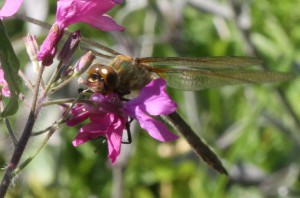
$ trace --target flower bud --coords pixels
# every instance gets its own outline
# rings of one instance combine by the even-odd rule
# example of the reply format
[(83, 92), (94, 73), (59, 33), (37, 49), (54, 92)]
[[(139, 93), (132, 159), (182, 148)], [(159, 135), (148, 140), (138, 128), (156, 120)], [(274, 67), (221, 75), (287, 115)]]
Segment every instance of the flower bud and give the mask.
[(37, 54), (39, 50), (37, 41), (35, 36), (30, 34), (27, 35), (27, 36), (23, 38), (23, 39), (25, 43), (27, 53), (31, 61), (37, 61)]
[(74, 73), (74, 68), (71, 66), (67, 66), (69, 67), (66, 67), (63, 71), (61, 75), (62, 78), (69, 77), (71, 77)]
[(88, 52), (83, 56), (79, 59), (75, 65), (74, 70), (74, 74), (75, 76), (79, 76), (87, 70), (90, 66), (95, 58), (95, 55), (90, 51)]
[(71, 58), (75, 52), (78, 47), (81, 38), (80, 33), (80, 31), (78, 30), (70, 34), (68, 39), (65, 43), (57, 57), (60, 60), (62, 60), (64, 65), (68, 65), (70, 61)]
[(35, 36), (30, 34), (27, 35), (27, 36), (23, 38), (23, 39), (25, 43), (27, 53), (32, 63), (34, 71), (37, 73), (39, 69), (39, 61), (37, 60), (37, 56), (39, 49), (37, 41)]
[(56, 53), (58, 44), (62, 37), (64, 33), (64, 29), (58, 25), (56, 24), (54, 24), (51, 28), (46, 38), (40, 48), (40, 50), (37, 55), (37, 59), (42, 62), (43, 65), (48, 66), (52, 64)]

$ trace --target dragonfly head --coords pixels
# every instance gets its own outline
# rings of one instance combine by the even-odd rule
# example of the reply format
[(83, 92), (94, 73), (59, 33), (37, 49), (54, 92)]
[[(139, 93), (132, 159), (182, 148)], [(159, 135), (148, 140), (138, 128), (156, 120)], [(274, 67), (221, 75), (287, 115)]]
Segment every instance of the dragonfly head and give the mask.
[(95, 65), (91, 66), (87, 73), (88, 73), (88, 75), (87, 80), (85, 84), (95, 92), (99, 92), (105, 94), (111, 92), (113, 92), (116, 87), (118, 86), (119, 82), (119, 78), (117, 74), (113, 68), (112, 67), (99, 64), (93, 64)]

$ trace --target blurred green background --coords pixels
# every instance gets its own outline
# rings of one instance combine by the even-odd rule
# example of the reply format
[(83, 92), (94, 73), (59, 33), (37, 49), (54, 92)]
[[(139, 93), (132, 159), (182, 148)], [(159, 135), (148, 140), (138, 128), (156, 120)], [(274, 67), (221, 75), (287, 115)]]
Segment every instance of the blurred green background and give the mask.
[[(160, 143), (153, 139), (136, 125), (132, 125), (134, 136), (132, 145), (123, 145), (119, 162), (112, 168), (107, 160), (107, 147), (101, 141), (95, 140), (75, 148), (71, 143), (79, 128), (63, 127), (56, 132), (46, 147), (13, 182), (8, 197), (70, 197), (74, 198), (89, 197), (178, 198), (263, 197), (300, 197), (299, 168), (300, 152), (300, 81), (297, 79), (283, 84), (248, 85), (230, 86), (196, 92), (184, 92), (171, 89), (167, 90), (178, 104), (178, 111), (192, 127), (214, 150), (222, 160), (229, 173), (228, 177), (221, 175), (209, 167), (196, 156), (183, 138), (171, 143)], [(126, 28), (125, 32), (101, 32), (85, 24), (77, 24), (69, 27), (70, 32), (80, 28), (82, 36), (92, 39), (126, 55), (168, 57), (166, 56), (198, 57), (221, 56), (255, 56), (263, 61), (263, 67), (273, 70), (298, 73), (300, 69), (300, 0), (233, 0), (229, 1), (205, 0), (127, 0), (108, 13), (120, 24)], [(11, 19), (4, 22), (20, 60), (22, 69), (31, 80), (35, 77), (29, 63), (22, 38), (29, 32), (37, 35), (41, 44), (47, 33), (46, 30), (18, 19)], [(52, 0), (44, 1), (40, 0), (32, 7), (33, 1), (25, 1), (21, 13), (46, 21), (51, 24), (55, 18), (56, 1)], [(4, 167), (13, 151), (13, 145), (9, 139), (5, 125), (1, 122), (0, 147), (0, 164)], [(35, 128), (36, 132), (51, 125), (60, 115), (59, 107), (52, 107), (41, 112), (40, 121)], [(28, 112), (26, 104), (16, 117), (11, 120), (18, 136), (24, 124), (24, 112)], [(78, 85), (76, 81), (54, 97), (76, 97)], [(41, 143), (43, 136), (32, 138), (23, 159), (31, 155)], [(77, 56), (84, 53), (80, 51)]]

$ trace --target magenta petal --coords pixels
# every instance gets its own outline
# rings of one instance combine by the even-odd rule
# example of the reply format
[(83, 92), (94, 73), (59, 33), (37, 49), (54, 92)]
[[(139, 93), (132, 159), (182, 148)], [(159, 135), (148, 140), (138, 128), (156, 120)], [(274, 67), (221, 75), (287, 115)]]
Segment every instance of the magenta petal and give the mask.
[(177, 107), (176, 103), (172, 100), (170, 98), (167, 94), (165, 90), (166, 88), (166, 83), (163, 79), (159, 78), (152, 81), (148, 84), (141, 90), (140, 95), (136, 98), (133, 99), (125, 104), (124, 107), (126, 110), (135, 108), (135, 106), (139, 106), (140, 109), (148, 114), (156, 116), (157, 115), (162, 115), (169, 114), (175, 111)]
[[(123, 106), (123, 102), (120, 100), (118, 95), (116, 94), (111, 94), (104, 96), (102, 94), (98, 93), (94, 93), (91, 97), (90, 100), (97, 104), (97, 109), (98, 113), (100, 111), (106, 113), (117, 113), (115, 114), (121, 113), (121, 110)], [(95, 108), (94, 106), (93, 108)]]
[(106, 15), (100, 16), (101, 17), (90, 15), (81, 19), (81, 21), (86, 23), (94, 27), (104, 31), (124, 31), (124, 28), (116, 23), (110, 16)]
[(43, 65), (47, 66), (51, 65), (56, 54), (58, 44), (62, 37), (64, 33), (64, 28), (56, 24), (54, 24), (50, 30), (46, 38), (42, 44), (40, 48), (40, 50), (37, 55), (37, 59), (40, 61), (42, 61)]
[(83, 112), (78, 114), (77, 114), (73, 116), (66, 121), (66, 124), (69, 126), (74, 126), (82, 122), (88, 118), (89, 116), (89, 112)]
[(145, 114), (139, 109), (137, 108), (135, 111), (135, 120), (136, 118), (139, 122), (141, 127), (147, 131), (151, 137), (163, 142), (167, 141), (171, 141), (177, 139), (178, 137), (170, 131), (169, 130), (166, 126), (166, 125), (161, 122), (158, 121)]
[(91, 95), (90, 100), (94, 102), (99, 104), (103, 103), (106, 99), (106, 97), (100, 93), (95, 93)]
[(90, 118), (91, 122), (97, 123), (105, 126), (106, 128), (109, 127), (110, 123), (110, 115), (108, 114), (96, 113), (92, 113), (91, 115), (90, 113)]
[(104, 135), (105, 133), (106, 128), (102, 126), (102, 125), (98, 123), (91, 123), (87, 124), (82, 127), (72, 143), (74, 147), (84, 143), (89, 140), (97, 138)]
[(123, 0), (112, 0), (117, 4), (123, 3)]
[(71, 109), (70, 113), (71, 111), (71, 114), (75, 115), (85, 112), (85, 109), (83, 105), (81, 104), (75, 104), (75, 106)]
[(114, 164), (116, 160), (120, 153), (122, 139), (122, 135), (124, 127), (124, 125), (121, 119), (117, 119), (117, 122), (113, 124), (113, 129), (112, 131), (108, 131), (106, 134), (108, 145), (109, 157), (112, 163)]
[(0, 11), (0, 19), (2, 19), (4, 17), (8, 17), (14, 15), (19, 9), (23, 1), (24, 0), (5, 0), (5, 2)]
[(111, 18), (103, 14), (113, 8), (116, 4), (121, 2), (119, 0), (116, 2), (112, 0), (80, 0), (82, 1), (74, 0), (59, 0), (57, 4), (57, 8), (56, 23), (64, 27), (80, 22), (84, 22), (92, 26), (105, 31), (118, 30), (123, 30), (124, 28), (116, 24)]
[(80, 133), (84, 133), (88, 134), (94, 138), (98, 138), (96, 137), (100, 136), (96, 134), (104, 135), (108, 128), (106, 127), (108, 126), (102, 123), (96, 123), (90, 122), (92, 123), (89, 123), (85, 125), (80, 129)]

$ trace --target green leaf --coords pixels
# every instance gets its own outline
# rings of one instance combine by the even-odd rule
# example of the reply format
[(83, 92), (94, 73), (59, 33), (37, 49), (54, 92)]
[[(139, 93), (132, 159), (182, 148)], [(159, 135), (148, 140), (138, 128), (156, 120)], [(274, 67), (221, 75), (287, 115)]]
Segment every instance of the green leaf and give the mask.
[(1, 66), (4, 71), (4, 76), (6, 81), (7, 81), (11, 94), (11, 96), (8, 103), (5, 107), (3, 113), (2, 111), (1, 117), (5, 117), (13, 115), (17, 112), (18, 108), (18, 98), (20, 91), (20, 86), (19, 86), (21, 81), (20, 77), (18, 75), (18, 71), (20, 67), (20, 63), (17, 57), (11, 44), (8, 36), (4, 26), (1, 20), (0, 21), (0, 58)]

